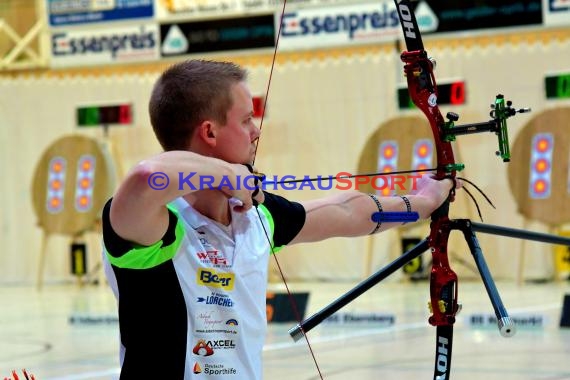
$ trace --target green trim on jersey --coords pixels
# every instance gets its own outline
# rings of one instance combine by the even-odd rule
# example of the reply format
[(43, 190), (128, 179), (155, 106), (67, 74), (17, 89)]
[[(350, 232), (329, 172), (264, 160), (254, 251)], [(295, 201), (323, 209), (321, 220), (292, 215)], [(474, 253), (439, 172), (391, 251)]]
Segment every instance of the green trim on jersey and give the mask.
[(161, 240), (150, 246), (141, 246), (135, 247), (119, 257), (115, 257), (105, 250), (105, 253), (110, 263), (114, 266), (126, 269), (147, 269), (155, 267), (173, 258), (181, 245), (185, 233), (184, 228), (177, 212), (169, 207), (169, 210), (173, 212), (177, 218), (177, 223), (175, 229), (175, 239), (173, 243), (165, 247), (162, 247), (163, 241)]
[(276, 247), (275, 248), (274, 243), (273, 239), (275, 227), (274, 220), (269, 210), (262, 204), (257, 207), (259, 208), (262, 212), (266, 218), (269, 224), (270, 230), (271, 242), (271, 246), (272, 248), (271, 253), (276, 253), (280, 251), (283, 247), (284, 246)]

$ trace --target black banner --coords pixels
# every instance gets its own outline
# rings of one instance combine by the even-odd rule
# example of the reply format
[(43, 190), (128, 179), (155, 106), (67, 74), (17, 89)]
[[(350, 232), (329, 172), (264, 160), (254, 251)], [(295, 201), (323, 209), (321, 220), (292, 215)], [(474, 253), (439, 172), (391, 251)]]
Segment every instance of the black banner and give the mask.
[(432, 32), (450, 32), (483, 29), (523, 26), (542, 24), (543, 20), (541, 0), (464, 0), (460, 1), (454, 0), (424, 0), (414, 4), (415, 12), (421, 31), (427, 24), (432, 27), (425, 29), (425, 33)]
[(274, 15), (266, 15), (238, 18), (210, 20), (206, 21), (173, 23), (160, 25), (161, 39), (161, 53), (162, 57), (196, 53), (265, 48), (275, 48), (275, 34)]

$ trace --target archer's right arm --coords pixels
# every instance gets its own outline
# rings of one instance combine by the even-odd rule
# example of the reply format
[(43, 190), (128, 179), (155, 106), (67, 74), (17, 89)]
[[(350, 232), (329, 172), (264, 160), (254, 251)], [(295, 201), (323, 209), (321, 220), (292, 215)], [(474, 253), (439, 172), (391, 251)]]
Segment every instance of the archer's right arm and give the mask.
[[(178, 197), (200, 190), (200, 178), (213, 178), (212, 186), (216, 187), (223, 181), (230, 181), (233, 186), (227, 186), (220, 189), (229, 197), (234, 197), (242, 201), (245, 209), (250, 208), (252, 204), (250, 191), (243, 189), (238, 190), (237, 182), (238, 174), (244, 177), (250, 173), (244, 165), (231, 164), (219, 159), (203, 156), (189, 151), (170, 151), (162, 153), (140, 162), (129, 172), (124, 180), (120, 185), (113, 198), (110, 211), (110, 221), (113, 228), (118, 235), (124, 239), (143, 245), (150, 245), (161, 239), (168, 228), (169, 218), (166, 205)], [(170, 183), (163, 189), (156, 189), (167, 182), (167, 178)]]

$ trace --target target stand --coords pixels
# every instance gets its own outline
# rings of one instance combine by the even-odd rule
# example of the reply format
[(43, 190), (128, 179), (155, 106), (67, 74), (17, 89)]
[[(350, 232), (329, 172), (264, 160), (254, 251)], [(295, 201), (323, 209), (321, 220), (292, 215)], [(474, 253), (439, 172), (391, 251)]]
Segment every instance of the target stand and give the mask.
[[(544, 111), (532, 118), (517, 136), (511, 151), (512, 155), (511, 163), (508, 167), (508, 176), (509, 186), (517, 205), (519, 213), (525, 217), (523, 229), (526, 228), (529, 221), (538, 221), (548, 226), (548, 232), (552, 234), (569, 235), (560, 230), (563, 225), (570, 222), (570, 135), (568, 131), (570, 116), (570, 107), (560, 107)], [(558, 247), (563, 249), (554, 249), (554, 280), (559, 282), (563, 274), (570, 275), (570, 262), (565, 262), (569, 251), (567, 247)], [(524, 275), (526, 248), (526, 240), (522, 240), (517, 279), (520, 285), (523, 281)]]
[(76, 275), (81, 285), (83, 277), (87, 275), (87, 239), (86, 232), (100, 233), (100, 214), (106, 200), (110, 197), (113, 187), (111, 160), (98, 141), (82, 135), (74, 134), (62, 137), (50, 145), (42, 155), (35, 170), (32, 187), (32, 200), (39, 226), (43, 231), (43, 235), (37, 273), (37, 287), (40, 291), (43, 285), (45, 264), (47, 256), (48, 242), (51, 236), (58, 234), (70, 237), (72, 273)]

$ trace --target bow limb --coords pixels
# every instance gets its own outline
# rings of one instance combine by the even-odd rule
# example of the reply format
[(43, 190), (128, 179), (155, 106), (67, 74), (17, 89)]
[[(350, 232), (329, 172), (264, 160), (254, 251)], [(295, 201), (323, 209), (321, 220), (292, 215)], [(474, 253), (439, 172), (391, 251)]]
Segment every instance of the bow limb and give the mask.
[[(452, 147), (444, 132), (445, 122), (437, 104), (438, 96), (437, 86), (433, 70), (434, 64), (429, 58), (424, 48), (417, 22), (409, 0), (394, 0), (397, 8), (403, 31), (407, 49), (401, 56), (407, 81), (410, 97), (416, 106), (422, 111), (429, 121), (433, 135), (436, 149), (437, 165), (436, 179), (443, 179), (447, 177), (454, 179), (457, 171), (463, 169), (462, 165), (456, 165)], [(437, 327), (437, 331), (434, 379), (441, 380), (449, 379), (453, 330), (455, 316), (459, 309), (457, 301), (458, 285), (457, 274), (450, 268), (447, 251), (449, 234), (451, 230), (451, 225), (448, 216), (449, 206), (453, 199), (453, 191), (449, 198), (431, 215), (430, 233), (428, 241), (429, 247), (432, 254), (432, 268), (430, 278), (430, 301), (429, 306), (432, 314), (429, 319), (429, 323)]]
[(446, 137), (443, 129), (446, 124), (437, 104), (438, 92), (434, 72), (434, 63), (428, 56), (424, 48), (420, 33), (415, 17), (407, 0), (399, 2), (395, 0), (404, 32), (404, 36), (408, 50), (402, 53), (401, 58), (405, 64), (404, 71), (407, 81), (410, 97), (416, 106), (422, 111), (429, 121), (434, 138), (434, 143), (436, 147), (437, 169), (436, 178), (441, 179), (445, 177), (455, 177), (456, 171), (461, 170), (464, 165), (456, 164), (451, 144)]
[[(289, 288), (286, 277), (283, 271), (276, 253), (273, 246), (272, 241), (273, 241), (262, 220), (260, 212), (256, 207), (256, 211), (270, 248), (273, 257), (283, 283), (287, 292), (289, 301), (296, 319), (298, 323), (301, 323), (302, 319), (298, 306)], [(283, 0), (283, 4), (280, 16), (279, 26), (274, 50), (272, 60), (270, 72), (266, 88), (263, 111), (260, 123), (260, 134), (263, 127), (263, 123), (268, 100), (272, 77), (276, 61), (278, 48), (283, 22), (283, 18), (286, 8), (287, 0)], [(309, 340), (306, 334), (304, 334), (305, 340), (320, 379), (324, 379), (322, 374)], [(260, 141), (260, 138), (258, 138), (252, 162), (254, 166)]]

